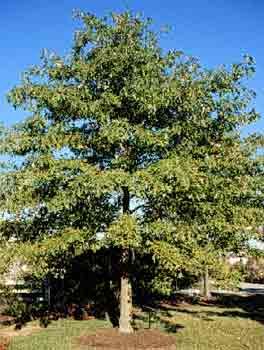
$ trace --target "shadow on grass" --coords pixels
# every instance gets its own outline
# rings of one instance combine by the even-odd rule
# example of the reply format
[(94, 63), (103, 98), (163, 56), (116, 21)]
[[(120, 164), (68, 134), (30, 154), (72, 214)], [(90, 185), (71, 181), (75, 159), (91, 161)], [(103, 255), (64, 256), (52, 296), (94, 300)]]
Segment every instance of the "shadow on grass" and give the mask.
[(171, 318), (171, 315), (166, 311), (161, 311), (160, 309), (151, 307), (143, 307), (144, 312), (136, 315), (134, 315), (134, 327), (135, 329), (144, 328), (150, 329), (157, 326), (157, 324), (168, 333), (176, 333), (180, 330), (184, 328), (184, 326), (180, 324), (176, 324)]
[(186, 327), (184, 327), (184, 326), (180, 324), (176, 324), (169, 321), (161, 320), (160, 321), (160, 322), (164, 329), (169, 333), (176, 333), (180, 330)]
[(207, 310), (209, 311), (196, 311), (182, 308), (177, 310), (178, 313), (181, 313), (190, 314), (196, 317), (204, 319), (209, 321), (213, 321), (212, 317), (227, 317), (252, 319), (261, 323), (264, 324), (264, 315), (257, 312), (249, 312), (236, 310), (232, 311), (225, 311), (221, 312), (213, 311)]
[[(258, 294), (247, 296), (236, 294), (214, 294), (210, 300), (206, 301), (199, 301), (195, 298), (194, 302), (190, 302), (190, 297), (187, 302), (190, 305), (198, 305), (202, 307), (205, 306), (207, 310), (193, 310), (188, 307), (181, 295), (177, 302), (177, 297), (174, 301), (166, 303), (161, 303), (159, 306), (160, 310), (168, 312), (171, 311), (176, 311), (180, 313), (184, 313), (189, 314), (202, 319), (209, 321), (214, 321), (213, 317), (226, 317), (250, 319), (258, 322), (264, 325), (264, 295)], [(210, 311), (207, 307), (215, 307), (220, 308), (220, 311)], [(228, 310), (236, 308), (241, 310)], [(221, 308), (227, 309), (227, 310), (221, 311)]]

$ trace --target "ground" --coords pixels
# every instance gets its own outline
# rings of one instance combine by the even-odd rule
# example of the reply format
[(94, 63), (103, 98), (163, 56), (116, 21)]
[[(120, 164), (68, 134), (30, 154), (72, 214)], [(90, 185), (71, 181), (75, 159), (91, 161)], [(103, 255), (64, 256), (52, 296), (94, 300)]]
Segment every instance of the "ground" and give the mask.
[[(263, 309), (261, 309), (262, 300), (259, 300), (259, 305), (255, 304), (252, 299), (244, 303), (237, 303), (236, 307), (229, 305), (214, 305), (202, 304), (192, 305), (185, 303), (174, 306), (163, 303), (159, 311), (151, 315), (151, 328), (157, 328), (175, 337), (175, 350), (239, 350), (243, 349), (258, 350), (262, 350), (264, 342), (264, 318)], [(99, 328), (108, 328), (111, 326), (107, 322), (99, 320), (82, 321), (64, 320), (55, 321), (45, 329), (37, 328), (35, 324), (29, 326), (32, 330), (20, 331), (19, 335), (12, 338), (12, 343), (8, 350), (88, 350), (88, 347), (80, 345), (79, 336), (83, 335), (92, 334)], [(145, 313), (138, 313), (135, 322), (135, 327), (140, 328), (149, 328), (149, 315), (146, 311)], [(11, 328), (5, 328), (0, 332), (0, 336), (7, 335)]]
[[(83, 349), (77, 345), (77, 337), (83, 334), (87, 334), (89, 332), (93, 332), (99, 328), (108, 327), (110, 326), (104, 321), (97, 320), (87, 321), (60, 320), (52, 322), (47, 328), (40, 328), (36, 331), (36, 324), (33, 324), (34, 330), (30, 336), (26, 335), (18, 336), (12, 338), (11, 344), (7, 350), (72, 350)], [(23, 332), (23, 329), (17, 333)]]

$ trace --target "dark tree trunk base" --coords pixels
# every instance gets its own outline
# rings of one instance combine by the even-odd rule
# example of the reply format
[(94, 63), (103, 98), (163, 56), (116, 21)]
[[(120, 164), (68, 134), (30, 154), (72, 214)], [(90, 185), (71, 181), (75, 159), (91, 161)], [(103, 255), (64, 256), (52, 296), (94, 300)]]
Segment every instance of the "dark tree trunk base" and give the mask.
[(82, 336), (78, 338), (78, 344), (86, 346), (92, 349), (109, 350), (174, 350), (175, 348), (175, 337), (171, 335), (167, 335), (161, 331), (155, 330), (142, 330), (136, 331), (132, 334), (120, 334), (117, 329), (100, 329), (96, 333), (86, 336)]

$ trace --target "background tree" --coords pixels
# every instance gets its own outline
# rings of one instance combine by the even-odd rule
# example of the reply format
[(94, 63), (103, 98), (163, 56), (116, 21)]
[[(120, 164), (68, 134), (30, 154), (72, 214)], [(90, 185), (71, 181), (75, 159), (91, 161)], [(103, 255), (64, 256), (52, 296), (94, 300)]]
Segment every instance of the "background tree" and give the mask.
[[(258, 116), (254, 110), (249, 111), (250, 93), (242, 84), (244, 78), (252, 72), (255, 63), (247, 56), (244, 63), (232, 65), (231, 70), (221, 69), (210, 72), (202, 69), (197, 61), (177, 51), (163, 52), (159, 46), (157, 35), (149, 30), (150, 21), (127, 12), (102, 19), (88, 13), (78, 13), (77, 17), (82, 20), (83, 28), (76, 33), (70, 55), (65, 58), (45, 52), (41, 64), (25, 72), (23, 82), (9, 93), (9, 101), (17, 108), (24, 108), (31, 115), (22, 122), (3, 132), (1, 143), (2, 153), (21, 157), (21, 162), (15, 162), (13, 169), (1, 175), (1, 209), (3, 214), (1, 230), (4, 239), (17, 238), (14, 252), (27, 261), (33, 273), (43, 276), (47, 274), (65, 275), (63, 265), (75, 257), (101, 249), (114, 249), (119, 258), (115, 273), (119, 274), (121, 291), (119, 328), (121, 332), (131, 333), (133, 261), (140, 254), (145, 253), (154, 259), (165, 276), (190, 267), (189, 257), (195, 255), (192, 261), (198, 261), (208, 247), (203, 243), (214, 225), (215, 229), (210, 240), (210, 247), (217, 247), (217, 240), (228, 247), (231, 236), (218, 235), (225, 225), (226, 216), (221, 215), (219, 202), (210, 210), (208, 196), (216, 187), (218, 195), (225, 187), (221, 177), (218, 183), (216, 175), (211, 178), (210, 168), (217, 172), (217, 162), (211, 167), (211, 154), (225, 134), (230, 133), (243, 123), (255, 120)], [(232, 212), (230, 193), (235, 180), (231, 178), (227, 191), (228, 203)], [(206, 215), (211, 216), (211, 229), (207, 228)], [(200, 206), (203, 197), (205, 204)]]

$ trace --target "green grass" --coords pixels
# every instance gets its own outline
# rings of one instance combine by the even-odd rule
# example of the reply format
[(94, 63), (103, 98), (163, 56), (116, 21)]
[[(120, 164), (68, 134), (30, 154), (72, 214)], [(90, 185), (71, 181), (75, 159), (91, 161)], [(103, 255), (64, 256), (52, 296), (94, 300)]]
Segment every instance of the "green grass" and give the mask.
[(48, 327), (35, 332), (30, 336), (21, 336), (14, 337), (8, 350), (74, 350), (81, 348), (77, 346), (75, 338), (83, 334), (94, 331), (99, 328), (109, 326), (106, 322), (98, 320), (85, 321), (63, 320), (59, 320), (51, 323)]
[(177, 350), (240, 350), (244, 349), (257, 350), (262, 350), (264, 347), (264, 325), (257, 321), (249, 318), (249, 314), (239, 309), (229, 309), (215, 307), (193, 306), (192, 307), (180, 308), (176, 311), (171, 311), (163, 312), (161, 316), (161, 325), (165, 330), (169, 330), (175, 333)]
[[(245, 349), (256, 350), (262, 350), (264, 347), (264, 325), (261, 321), (261, 315), (257, 315), (253, 313), (249, 313), (238, 308), (227, 308), (211, 306), (187, 305), (174, 309), (168, 309), (158, 312), (152, 324), (152, 327), (158, 327), (171, 334), (174, 334), (176, 342), (175, 350), (241, 350)], [(51, 324), (48, 328), (40, 330), (30, 336), (20, 337), (14, 337), (9, 350), (83, 350), (76, 343), (76, 336), (93, 331), (99, 327), (108, 327), (107, 322), (96, 320), (84, 321), (60, 320)], [(137, 327), (147, 327), (148, 323), (148, 314), (141, 314), (136, 321)]]

